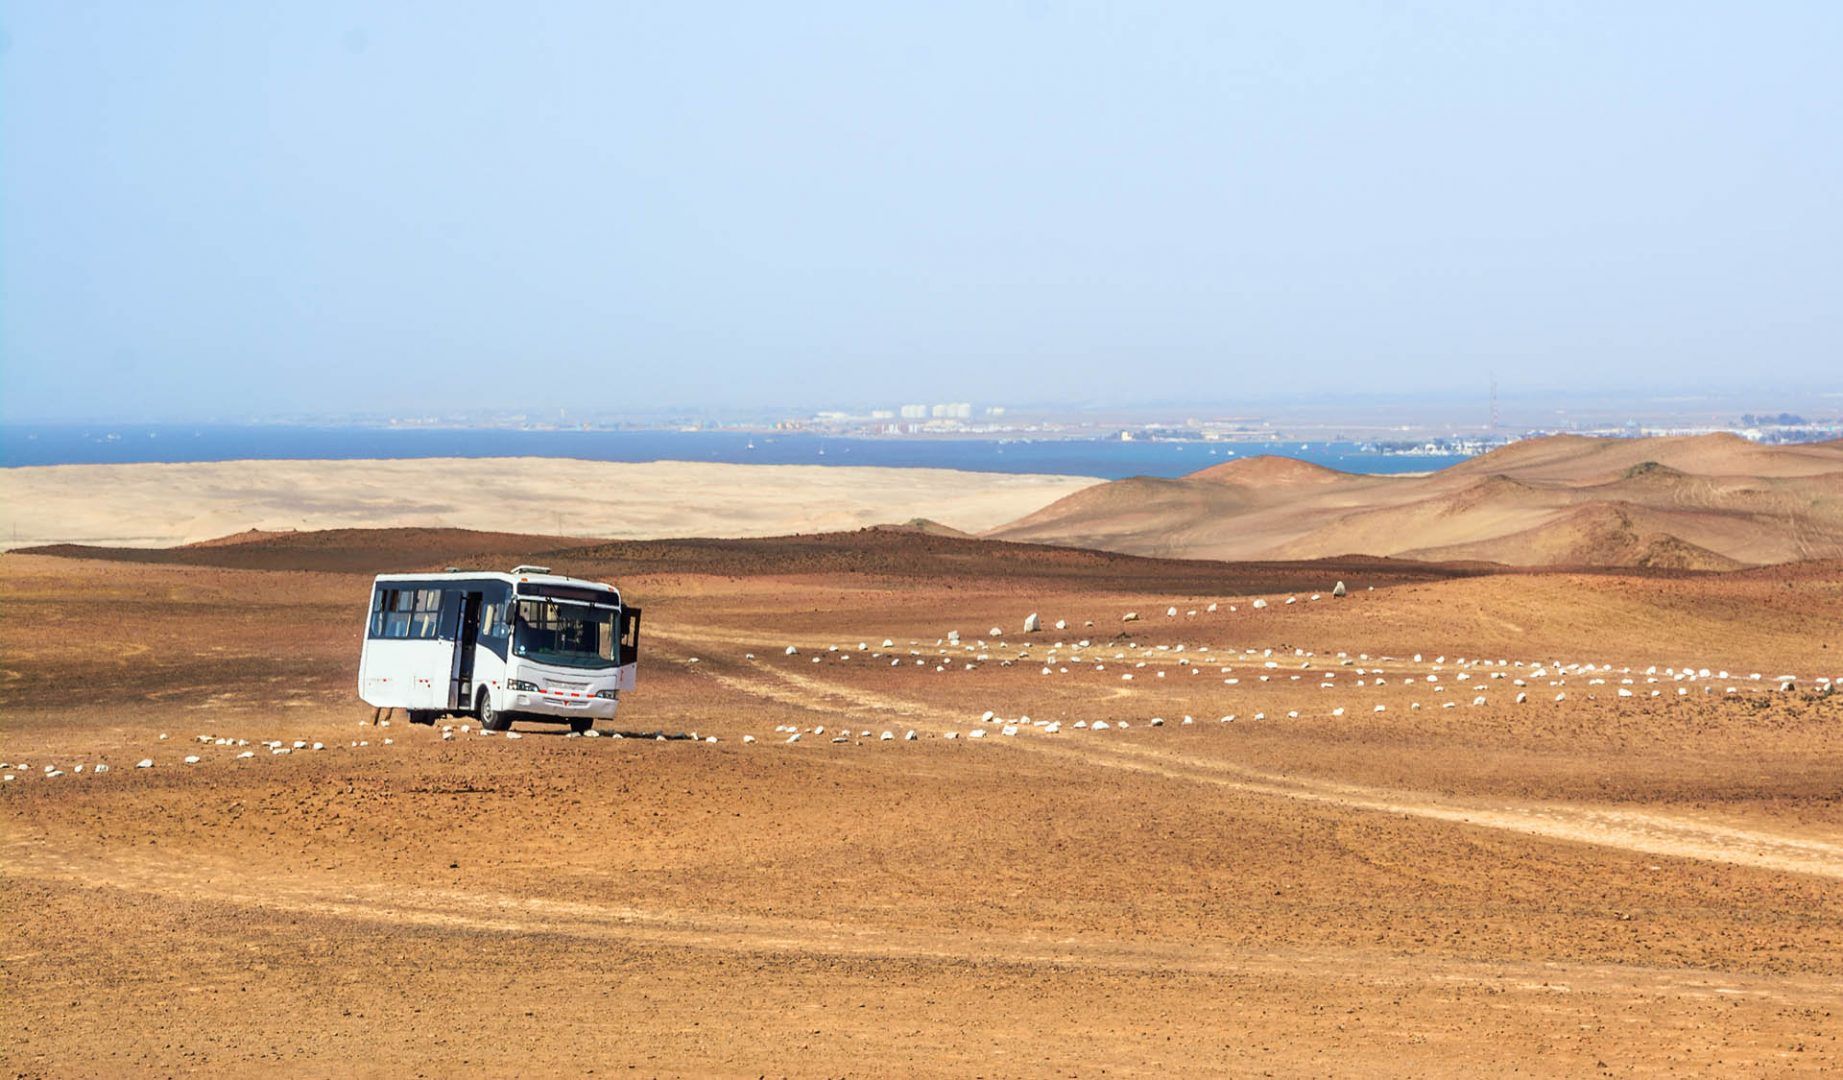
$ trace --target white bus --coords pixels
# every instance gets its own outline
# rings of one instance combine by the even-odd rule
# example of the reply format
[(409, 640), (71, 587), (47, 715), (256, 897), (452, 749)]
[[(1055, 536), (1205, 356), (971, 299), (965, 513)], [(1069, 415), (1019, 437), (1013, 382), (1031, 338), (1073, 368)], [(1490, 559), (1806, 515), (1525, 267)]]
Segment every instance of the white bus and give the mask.
[(546, 567), (520, 566), (509, 573), (450, 570), (443, 573), (378, 575), (375, 581), (358, 676), (360, 698), (377, 709), (405, 709), (413, 723), (431, 723), (443, 713), (476, 716), (486, 730), (505, 731), (515, 719), (567, 723), (573, 732), (587, 732), (597, 720), (615, 717), (619, 691), (634, 689), (641, 609), (623, 604), (619, 591), (611, 585), (551, 575)]

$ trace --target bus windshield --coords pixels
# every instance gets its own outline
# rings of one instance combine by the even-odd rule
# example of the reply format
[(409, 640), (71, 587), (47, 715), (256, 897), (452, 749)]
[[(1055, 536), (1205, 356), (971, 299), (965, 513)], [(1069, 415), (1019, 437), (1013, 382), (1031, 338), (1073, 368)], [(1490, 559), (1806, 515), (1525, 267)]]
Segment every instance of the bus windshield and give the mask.
[(522, 598), (517, 604), (513, 632), (513, 653), (536, 662), (583, 668), (602, 668), (615, 666), (618, 612), (611, 609)]

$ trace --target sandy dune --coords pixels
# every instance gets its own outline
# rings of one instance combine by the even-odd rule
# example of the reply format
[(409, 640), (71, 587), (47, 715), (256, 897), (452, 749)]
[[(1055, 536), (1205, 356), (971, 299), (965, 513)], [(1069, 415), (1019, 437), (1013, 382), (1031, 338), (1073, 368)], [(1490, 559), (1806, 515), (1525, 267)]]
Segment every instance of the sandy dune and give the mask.
[(1201, 558), (1313, 558), (1356, 553), (1436, 560), (1484, 560), (1524, 566), (1640, 566), (1689, 569), (1721, 569), (1843, 555), (1843, 443), (1770, 448), (1728, 435), (1626, 440), (1562, 436), (1522, 441), (1435, 474), (1405, 477), (1351, 475), (1280, 457), (1232, 461), (1177, 479), (1136, 478), (1088, 488), (989, 534), (997, 538), (1085, 546), (1138, 554)]
[(65, 542), (126, 546), (161, 546), (199, 541), (242, 531), (435, 526), (608, 537), (751, 536), (845, 529), (925, 517), (959, 530), (983, 531), (1097, 482), (1091, 478), (973, 473), (950, 470), (664, 462), (614, 463), (561, 459), (516, 458), (329, 461), (248, 461), (211, 463), (49, 466), (0, 470), (0, 548)]

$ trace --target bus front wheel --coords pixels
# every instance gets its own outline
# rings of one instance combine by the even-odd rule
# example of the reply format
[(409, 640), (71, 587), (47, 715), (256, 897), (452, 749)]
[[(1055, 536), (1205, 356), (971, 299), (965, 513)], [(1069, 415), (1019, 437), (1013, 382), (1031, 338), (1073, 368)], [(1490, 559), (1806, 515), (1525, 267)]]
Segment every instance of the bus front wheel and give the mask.
[(478, 716), (483, 729), (491, 731), (505, 731), (511, 727), (511, 719), (509, 715), (498, 710), (493, 706), (491, 693), (482, 693), (478, 709)]

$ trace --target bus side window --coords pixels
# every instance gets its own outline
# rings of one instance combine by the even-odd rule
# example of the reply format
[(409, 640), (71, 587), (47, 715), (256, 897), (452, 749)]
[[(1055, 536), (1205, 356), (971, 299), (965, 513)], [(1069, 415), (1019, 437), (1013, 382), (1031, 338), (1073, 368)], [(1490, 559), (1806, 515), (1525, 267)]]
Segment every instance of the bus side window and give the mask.
[(410, 637), (410, 625), (415, 593), (411, 590), (388, 590), (383, 637), (397, 639)]
[(414, 607), (408, 636), (419, 639), (432, 639), (437, 638), (441, 614), (442, 590), (438, 588), (414, 590)]
[(383, 635), (384, 619), (388, 599), (392, 591), (378, 586), (374, 591), (373, 603), (371, 609), (368, 632), (369, 636), (375, 638)]
[(505, 621), (505, 601), (496, 601), (482, 605), (480, 619), (479, 636), (496, 640), (506, 636), (509, 629)]

